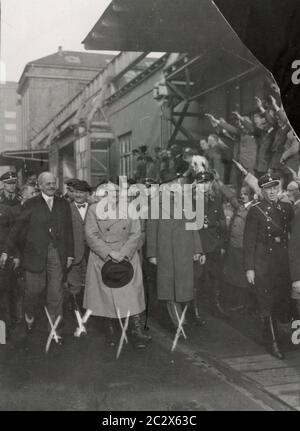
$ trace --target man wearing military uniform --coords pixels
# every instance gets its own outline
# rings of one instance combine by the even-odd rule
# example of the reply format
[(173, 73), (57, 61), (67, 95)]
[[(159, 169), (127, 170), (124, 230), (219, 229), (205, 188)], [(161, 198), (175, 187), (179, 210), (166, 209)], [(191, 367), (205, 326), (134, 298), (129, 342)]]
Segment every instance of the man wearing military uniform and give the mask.
[(87, 212), (89, 207), (88, 198), (91, 192), (91, 186), (85, 181), (79, 181), (73, 183), (74, 195), (74, 201), (70, 204), (72, 219), (72, 223), (74, 243), (74, 259), (67, 275), (67, 292), (70, 299), (72, 299), (73, 306), (77, 307), (82, 305), (83, 288), (84, 284), (89, 253), (89, 249), (85, 237), (84, 228)]
[(244, 236), (244, 265), (248, 282), (254, 286), (260, 310), (264, 320), (263, 336), (267, 344), (268, 349), (272, 355), (279, 359), (283, 359), (283, 354), (278, 346), (276, 320), (286, 317), (289, 301), (290, 291), (290, 281), (288, 259), (288, 237), (293, 216), (293, 210), (291, 204), (278, 200), (280, 189), (280, 177), (276, 175), (265, 174), (259, 179), (258, 184), (261, 188), (263, 197), (262, 201), (250, 208), (246, 221)]
[[(19, 213), (21, 209), (21, 198), (17, 191), (17, 177), (16, 173), (12, 171), (8, 171), (1, 176), (0, 179), (3, 183), (4, 189), (0, 199), (0, 203), (5, 206), (10, 208), (12, 218), (15, 219)], [(9, 289), (9, 293), (11, 313), (11, 317), (14, 323), (21, 321), (22, 317), (21, 309), (22, 307), (22, 296), (17, 278), (17, 274), (13, 265), (7, 270)]]
[(0, 199), (1, 203), (11, 207), (18, 206), (20, 206), (20, 201), (19, 197), (17, 193), (17, 177), (15, 172), (9, 171), (8, 171), (0, 177), (0, 179), (3, 183), (4, 188), (3, 193)]
[(226, 318), (228, 316), (220, 304), (221, 288), (221, 283), (223, 272), (223, 257), (225, 253), (226, 227), (226, 222), (222, 204), (222, 197), (213, 188), (214, 176), (212, 172), (205, 171), (197, 174), (196, 180), (198, 184), (204, 184), (204, 223), (203, 227), (200, 231), (200, 236), (204, 254), (206, 255), (206, 262), (204, 266), (205, 280), (208, 286), (212, 286), (213, 302), (214, 309), (219, 316)]
[[(11, 259), (0, 260), (0, 320), (4, 321), (6, 325), (6, 332), (8, 336), (10, 331), (12, 327), (12, 320), (10, 298), (10, 287), (9, 280), (12, 267), (17, 266), (19, 262), (18, 259), (13, 256), (13, 250), (9, 250), (9, 252)], [(5, 251), (7, 251), (6, 240), (12, 226), (13, 220), (12, 211), (8, 206), (4, 205), (0, 201), (0, 255)]]

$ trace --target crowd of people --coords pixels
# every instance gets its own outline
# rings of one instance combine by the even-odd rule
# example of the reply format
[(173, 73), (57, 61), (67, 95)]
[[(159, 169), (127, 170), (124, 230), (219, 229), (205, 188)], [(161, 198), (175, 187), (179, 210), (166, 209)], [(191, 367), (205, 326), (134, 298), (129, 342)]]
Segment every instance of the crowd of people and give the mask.
[[(29, 335), (39, 323), (38, 315), (43, 301), (53, 323), (68, 310), (89, 310), (92, 315), (101, 317), (108, 345), (115, 346), (118, 339), (119, 320), (127, 320), (131, 340), (137, 348), (146, 348), (152, 337), (144, 330), (149, 308), (149, 296), (156, 294), (157, 299), (166, 303), (166, 308), (175, 332), (181, 324), (186, 325), (191, 321), (201, 327), (207, 322), (201, 317), (199, 296), (204, 287), (208, 292), (213, 311), (226, 320), (230, 315), (230, 309), (226, 305), (226, 285), (230, 287), (235, 310), (259, 314), (263, 323), (263, 337), (268, 351), (280, 360), (284, 355), (279, 344), (277, 322), (289, 322), (300, 317), (300, 246), (299, 239), (300, 221), (299, 142), (290, 127), (281, 105), (271, 95), (269, 104), (256, 97), (257, 109), (251, 117), (235, 112), (235, 125), (206, 113), (214, 132), (201, 138), (198, 146), (172, 146), (169, 150), (157, 151), (154, 159), (147, 155), (147, 148), (142, 146), (138, 154), (139, 163), (135, 178), (128, 180), (129, 187), (138, 182), (151, 189), (157, 184), (164, 185), (170, 192), (171, 200), (176, 201), (176, 185), (193, 184), (196, 197), (199, 184), (203, 193), (204, 217), (202, 226), (196, 230), (186, 230), (186, 216), (175, 217), (172, 210), (167, 218), (160, 212), (158, 217), (142, 220), (129, 217), (101, 218), (97, 209), (105, 191), (110, 206), (119, 208), (118, 178), (105, 178), (94, 191), (86, 181), (71, 178), (67, 182), (67, 193), (63, 196), (57, 189), (56, 177), (49, 172), (31, 176), (21, 188), (17, 189), (17, 178), (15, 172), (6, 172), (1, 178), (3, 189), (0, 200), (0, 299), (1, 319), (6, 323), (8, 337), (16, 325), (24, 322)], [(62, 341), (63, 322), (62, 318), (56, 332)], [(154, 189), (160, 198), (162, 189)]]

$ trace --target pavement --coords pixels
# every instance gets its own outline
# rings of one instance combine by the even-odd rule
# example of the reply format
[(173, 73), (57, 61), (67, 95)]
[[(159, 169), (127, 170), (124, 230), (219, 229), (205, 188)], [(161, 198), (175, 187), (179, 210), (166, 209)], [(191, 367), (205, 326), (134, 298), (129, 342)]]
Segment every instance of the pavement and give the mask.
[(107, 348), (104, 337), (102, 319), (92, 317), (88, 324), (88, 335), (79, 339), (73, 336), (76, 325), (75, 316), (68, 314), (65, 327), (65, 341), (63, 346), (51, 345), (49, 353), (45, 354), (47, 335), (47, 322), (44, 315), (33, 334), (27, 335), (23, 325), (19, 325), (6, 345), (0, 345), (0, 411), (29, 411), (33, 410), (48, 411), (135, 411), (241, 411), (300, 410), (299, 391), (300, 352), (289, 344), (284, 348), (287, 352), (286, 359), (281, 362), (266, 353), (259, 339), (259, 322), (252, 318), (233, 313), (230, 320), (224, 321), (203, 309), (202, 313), (207, 320), (206, 326), (199, 328), (190, 324), (187, 333), (187, 340), (180, 340), (175, 351), (171, 352), (173, 333), (170, 329), (164, 304), (158, 303), (150, 311), (149, 330), (154, 340), (145, 350), (136, 350), (130, 343), (123, 348), (120, 358), (116, 359), (116, 348)]

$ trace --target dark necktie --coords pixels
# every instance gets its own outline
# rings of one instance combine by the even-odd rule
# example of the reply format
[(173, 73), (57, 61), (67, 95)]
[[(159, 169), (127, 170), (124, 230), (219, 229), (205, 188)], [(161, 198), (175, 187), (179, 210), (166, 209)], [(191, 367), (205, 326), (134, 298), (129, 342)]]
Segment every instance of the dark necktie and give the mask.
[(86, 206), (86, 204), (77, 204), (77, 208), (80, 209), (81, 208), (85, 208)]

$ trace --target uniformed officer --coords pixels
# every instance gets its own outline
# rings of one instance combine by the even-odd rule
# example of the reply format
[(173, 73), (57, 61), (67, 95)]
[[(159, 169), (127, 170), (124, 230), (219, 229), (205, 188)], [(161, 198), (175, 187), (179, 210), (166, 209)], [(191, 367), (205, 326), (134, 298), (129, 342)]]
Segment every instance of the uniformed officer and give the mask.
[(0, 177), (0, 179), (3, 183), (4, 189), (3, 188), (3, 193), (1, 197), (0, 202), (11, 207), (18, 206), (20, 206), (20, 200), (17, 191), (17, 176), (15, 172), (9, 171), (8, 171)]
[(203, 248), (203, 252), (206, 256), (206, 262), (204, 268), (206, 282), (208, 286), (212, 286), (213, 301), (214, 311), (216, 311), (218, 315), (224, 318), (229, 317), (220, 304), (221, 288), (221, 282), (223, 273), (222, 269), (223, 265), (223, 257), (225, 253), (226, 227), (226, 221), (222, 204), (222, 196), (213, 188), (214, 175), (212, 172), (208, 171), (197, 173), (196, 182), (204, 185), (204, 223), (203, 227), (200, 231), (200, 236)]
[(283, 354), (278, 346), (276, 320), (285, 318), (288, 310), (289, 298), (290, 294), (289, 289), (290, 279), (288, 261), (288, 236), (293, 215), (292, 206), (286, 202), (279, 201), (280, 185), (280, 177), (275, 174), (265, 174), (259, 179), (258, 184), (261, 188), (263, 197), (262, 201), (251, 207), (247, 215), (244, 236), (244, 264), (248, 281), (255, 289), (260, 310), (264, 319), (264, 327), (263, 336), (272, 355), (283, 360)]
[[(0, 320), (4, 321), (6, 325), (6, 331), (8, 336), (13, 325), (13, 319), (11, 307), (10, 288), (10, 281), (11, 269), (19, 265), (19, 259), (13, 255), (16, 255), (15, 250), (9, 250), (10, 259), (7, 259), (8, 255), (6, 253), (6, 259), (4, 260), (0, 259)], [(6, 242), (7, 238), (13, 223), (13, 217), (11, 208), (9, 206), (5, 205), (0, 202), (0, 253), (2, 258), (4, 251), (8, 252)]]
[[(18, 188), (17, 177), (16, 173), (12, 171), (8, 171), (1, 176), (0, 179), (3, 183), (3, 194), (1, 195), (0, 202), (1, 204), (10, 208), (12, 216), (15, 220), (21, 209), (21, 198), (18, 192)], [(17, 273), (14, 265), (7, 269), (8, 275), (8, 282), (10, 287), (9, 292), (10, 301), (11, 315), (13, 322), (13, 326), (22, 320), (21, 308), (22, 296), (19, 285), (17, 279)]]

